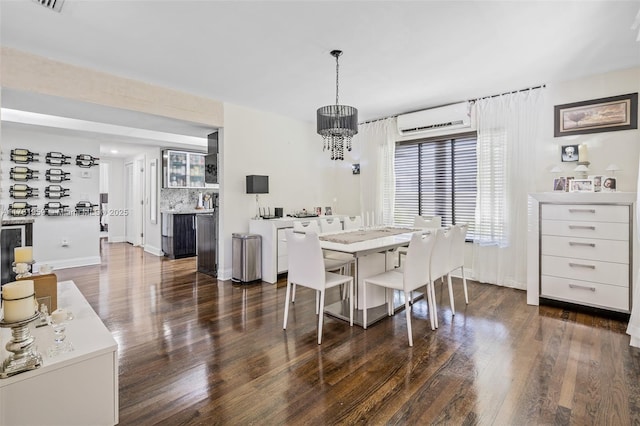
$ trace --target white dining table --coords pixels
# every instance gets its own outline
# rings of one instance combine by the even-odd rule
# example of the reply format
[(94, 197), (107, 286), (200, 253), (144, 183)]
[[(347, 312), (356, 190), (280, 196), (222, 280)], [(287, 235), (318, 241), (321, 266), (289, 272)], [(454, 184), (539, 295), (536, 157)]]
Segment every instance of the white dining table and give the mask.
[[(355, 290), (355, 300), (354, 323), (363, 326), (363, 313), (361, 308), (363, 304), (363, 296), (362, 287), (364, 278), (375, 275), (395, 267), (395, 256), (388, 256), (399, 247), (408, 246), (413, 233), (418, 230), (403, 228), (386, 227), (353, 231), (345, 231), (334, 233), (319, 234), (321, 249), (353, 255), (355, 264), (354, 272)], [(373, 286), (367, 289), (368, 326), (387, 316), (385, 288)], [(349, 305), (348, 301), (341, 300), (325, 307), (325, 313), (330, 316), (349, 321)], [(404, 303), (401, 294), (393, 297), (395, 310), (403, 309)], [(395, 234), (393, 235), (384, 235), (386, 230)], [(422, 297), (420, 293), (415, 297)], [(419, 230), (425, 232), (429, 230)]]

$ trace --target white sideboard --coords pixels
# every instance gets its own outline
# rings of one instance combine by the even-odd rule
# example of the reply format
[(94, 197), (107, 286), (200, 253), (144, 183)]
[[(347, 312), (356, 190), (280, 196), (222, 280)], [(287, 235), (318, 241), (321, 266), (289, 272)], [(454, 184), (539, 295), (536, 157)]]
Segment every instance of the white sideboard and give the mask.
[(629, 313), (631, 309), (633, 284), (636, 280), (635, 265), (635, 193), (542, 193), (530, 195), (529, 211), (528, 272), (527, 298), (528, 304), (538, 304), (540, 298), (560, 301), (625, 313)]
[(249, 232), (255, 234), (261, 235), (262, 269), (262, 280), (269, 283), (276, 283), (278, 274), (287, 272), (288, 264), (288, 258), (286, 250), (286, 243), (284, 233), (286, 228), (292, 228), (295, 221), (301, 221), (305, 223), (312, 221), (318, 221), (322, 218), (343, 220), (346, 215), (334, 215), (332, 216), (327, 216), (307, 218), (294, 218), (290, 217), (266, 220), (262, 219), (252, 219), (249, 223)]
[[(118, 348), (115, 340), (72, 281), (58, 282), (58, 307), (73, 311), (74, 318), (67, 326), (66, 335), (74, 347), (74, 351), (50, 358), (47, 354), (47, 349), (53, 342), (53, 332), (50, 326), (35, 328), (31, 325), (36, 345), (43, 358), (43, 365), (38, 369), (17, 374), (5, 379), (0, 379), (0, 425), (113, 425), (118, 423)], [(0, 356), (4, 359), (11, 354), (4, 349), (10, 338), (10, 329), (0, 329)]]

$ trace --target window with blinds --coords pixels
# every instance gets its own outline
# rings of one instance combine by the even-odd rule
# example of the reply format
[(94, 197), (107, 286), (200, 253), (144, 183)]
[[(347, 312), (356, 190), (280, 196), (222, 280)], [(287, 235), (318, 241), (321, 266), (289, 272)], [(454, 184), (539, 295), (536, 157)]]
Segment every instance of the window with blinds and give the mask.
[(477, 187), (476, 182), (477, 169), (476, 152), (476, 134), (441, 140), (428, 140), (396, 144), (395, 155), (395, 173), (396, 187), (394, 215), (395, 224), (402, 226), (412, 226), (415, 215), (432, 216), (441, 216), (443, 226), (455, 224), (467, 223), (470, 227), (466, 239), (473, 239)]

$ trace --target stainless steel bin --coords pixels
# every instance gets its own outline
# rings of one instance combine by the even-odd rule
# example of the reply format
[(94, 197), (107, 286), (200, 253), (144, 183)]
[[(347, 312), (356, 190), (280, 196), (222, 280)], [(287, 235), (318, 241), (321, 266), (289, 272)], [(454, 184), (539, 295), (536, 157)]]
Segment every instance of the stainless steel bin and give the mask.
[(256, 234), (238, 233), (232, 233), (232, 281), (237, 282), (249, 282), (257, 280), (261, 280), (261, 236)]

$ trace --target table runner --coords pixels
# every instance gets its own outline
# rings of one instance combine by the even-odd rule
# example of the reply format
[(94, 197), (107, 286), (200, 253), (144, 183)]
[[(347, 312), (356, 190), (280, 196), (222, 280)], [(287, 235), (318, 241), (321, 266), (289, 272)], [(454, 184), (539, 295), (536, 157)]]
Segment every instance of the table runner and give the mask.
[(359, 230), (327, 235), (319, 236), (319, 239), (324, 241), (343, 244), (350, 244), (384, 237), (402, 234), (409, 232), (419, 231), (417, 229), (390, 227), (386, 227), (382, 228), (365, 230)]

